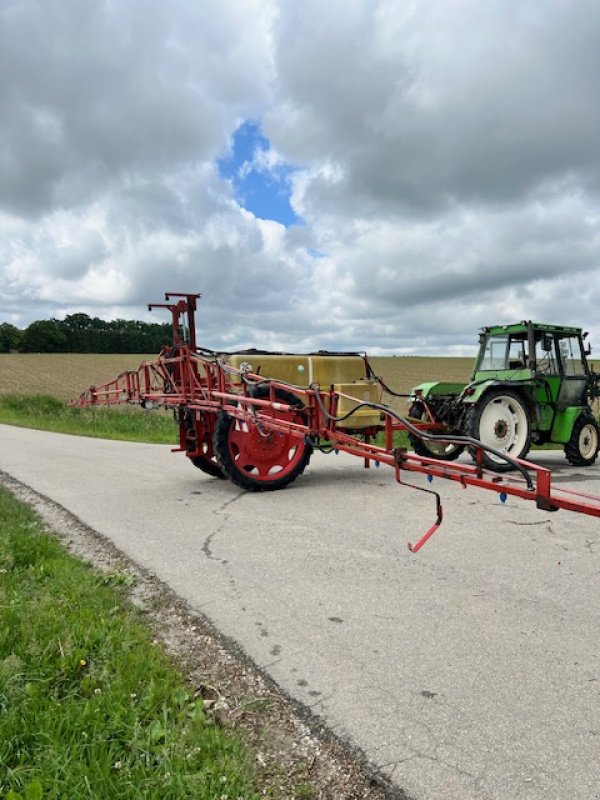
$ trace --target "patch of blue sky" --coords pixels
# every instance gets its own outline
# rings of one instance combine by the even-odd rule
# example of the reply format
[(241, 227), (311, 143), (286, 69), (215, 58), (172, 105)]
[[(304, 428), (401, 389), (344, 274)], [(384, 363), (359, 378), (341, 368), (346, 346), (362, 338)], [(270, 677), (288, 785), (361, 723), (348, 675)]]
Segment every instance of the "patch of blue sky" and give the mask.
[(234, 134), (232, 152), (228, 156), (218, 160), (219, 174), (231, 182), (238, 203), (259, 218), (269, 220), (274, 220), (284, 225), (303, 224), (303, 220), (295, 213), (290, 203), (292, 185), (291, 178), (300, 167), (281, 161), (271, 148), (270, 141), (263, 135), (259, 122), (247, 120), (238, 127)]

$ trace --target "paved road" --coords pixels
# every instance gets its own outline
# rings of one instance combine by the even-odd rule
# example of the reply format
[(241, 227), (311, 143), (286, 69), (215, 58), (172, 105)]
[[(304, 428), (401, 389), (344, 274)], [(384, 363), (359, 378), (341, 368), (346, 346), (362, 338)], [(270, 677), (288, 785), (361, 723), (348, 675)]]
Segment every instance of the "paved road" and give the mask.
[[(285, 491), (262, 495), (244, 494), (230, 483), (206, 477), (168, 447), (94, 440), (0, 426), (0, 469), (60, 503), (165, 582), (212, 621), (293, 696), (312, 707), (339, 734), (355, 743), (414, 800), (594, 800), (600, 797), (600, 669), (598, 643), (600, 564), (600, 520), (567, 513), (548, 514), (516, 499), (502, 507), (494, 495), (436, 480), (445, 500), (446, 520), (441, 530), (417, 556), (405, 549), (432, 521), (433, 509), (427, 495), (396, 486), (390, 469), (364, 470), (358, 458), (316, 455), (305, 475)], [(561, 483), (600, 493), (600, 468), (569, 469), (561, 454), (545, 454)]]

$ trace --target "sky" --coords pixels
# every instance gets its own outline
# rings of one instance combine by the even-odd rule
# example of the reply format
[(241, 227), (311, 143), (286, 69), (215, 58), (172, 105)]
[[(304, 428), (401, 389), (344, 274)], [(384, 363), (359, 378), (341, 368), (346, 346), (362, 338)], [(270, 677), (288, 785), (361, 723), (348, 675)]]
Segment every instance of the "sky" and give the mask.
[(198, 344), (216, 349), (255, 347), (286, 350), (359, 349), (375, 354), (471, 355), (481, 326), (528, 319), (584, 327), (600, 353), (600, 7), (596, 0), (327, 0), (0, 0), (0, 319), (22, 328), (35, 320), (81, 312), (107, 319), (120, 317), (159, 321), (158, 312), (148, 315), (145, 304), (163, 299), (165, 291), (199, 293)]

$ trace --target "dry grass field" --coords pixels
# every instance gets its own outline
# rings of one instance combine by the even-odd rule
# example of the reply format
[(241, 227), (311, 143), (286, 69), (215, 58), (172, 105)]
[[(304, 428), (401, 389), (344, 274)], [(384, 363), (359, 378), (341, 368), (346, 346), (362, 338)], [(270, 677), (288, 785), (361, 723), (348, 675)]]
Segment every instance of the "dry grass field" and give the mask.
[[(91, 385), (108, 381), (124, 370), (136, 368), (142, 361), (152, 359), (152, 355), (119, 354), (115, 355), (91, 354), (0, 354), (0, 393), (47, 394), (64, 401), (77, 396)], [(435, 379), (453, 381), (467, 381), (472, 367), (472, 358), (406, 357), (375, 357), (370, 359), (373, 368), (391, 388), (400, 392), (406, 392), (422, 381)]]
[[(390, 389), (403, 393), (409, 392), (413, 387), (425, 381), (436, 380), (467, 383), (471, 374), (474, 359), (468, 358), (405, 356), (407, 357), (373, 357), (369, 358), (372, 368)], [(383, 402), (400, 411), (406, 411), (403, 402), (386, 394), (383, 398)]]
[(47, 394), (61, 400), (67, 400), (77, 396), (91, 385), (108, 381), (126, 369), (135, 369), (142, 361), (155, 357), (150, 355), (121, 354), (0, 354), (0, 394), (14, 393), (25, 394)]

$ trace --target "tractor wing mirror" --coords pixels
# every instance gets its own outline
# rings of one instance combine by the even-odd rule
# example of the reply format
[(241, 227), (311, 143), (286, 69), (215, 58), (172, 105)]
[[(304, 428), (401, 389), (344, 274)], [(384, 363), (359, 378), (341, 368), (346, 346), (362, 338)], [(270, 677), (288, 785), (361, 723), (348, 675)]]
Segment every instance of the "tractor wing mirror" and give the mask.
[(553, 345), (553, 337), (549, 334), (543, 334), (542, 339), (542, 349), (546, 352), (551, 352)]

